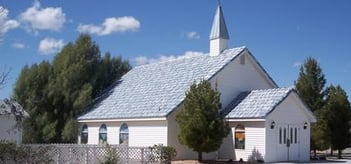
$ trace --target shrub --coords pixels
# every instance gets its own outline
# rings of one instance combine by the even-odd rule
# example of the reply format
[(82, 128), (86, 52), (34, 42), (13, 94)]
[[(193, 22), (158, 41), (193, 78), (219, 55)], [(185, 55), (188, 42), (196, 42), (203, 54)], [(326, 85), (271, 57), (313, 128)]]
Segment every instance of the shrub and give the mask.
[(1, 139), (0, 144), (0, 163), (49, 163), (53, 161), (51, 154), (50, 156), (51, 148), (50, 146), (44, 147), (39, 146), (37, 147), (26, 146), (20, 145), (16, 145), (15, 143), (6, 141)]
[(9, 160), (14, 151), (16, 145), (14, 143), (10, 143), (3, 140), (1, 140), (0, 147), (0, 159), (1, 163), (5, 163), (5, 161)]
[(117, 154), (116, 148), (110, 147), (112, 146), (108, 144), (107, 143), (105, 147), (106, 153), (104, 159), (104, 161), (100, 163), (103, 164), (117, 164), (119, 159), (118, 155)]
[(154, 152), (155, 152), (156, 160), (160, 161), (161, 163), (170, 164), (172, 160), (176, 157), (177, 153), (175, 149), (175, 148), (168, 146), (164, 146), (161, 144), (157, 145), (155, 145), (152, 147), (149, 148)]

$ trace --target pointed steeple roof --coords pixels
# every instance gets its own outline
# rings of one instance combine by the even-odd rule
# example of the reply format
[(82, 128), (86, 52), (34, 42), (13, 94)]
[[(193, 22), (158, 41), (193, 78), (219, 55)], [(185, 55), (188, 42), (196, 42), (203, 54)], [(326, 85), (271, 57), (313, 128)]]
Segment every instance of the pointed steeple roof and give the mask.
[(211, 31), (210, 36), (210, 40), (217, 39), (229, 39), (229, 37), (227, 29), (224, 18), (221, 6), (219, 2), (217, 8), (213, 22)]

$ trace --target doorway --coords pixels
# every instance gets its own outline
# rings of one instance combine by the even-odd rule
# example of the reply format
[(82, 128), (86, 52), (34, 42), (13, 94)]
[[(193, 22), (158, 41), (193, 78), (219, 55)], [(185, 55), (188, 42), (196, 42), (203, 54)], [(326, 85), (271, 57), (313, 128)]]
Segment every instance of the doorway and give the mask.
[(278, 136), (277, 140), (278, 144), (277, 154), (280, 159), (280, 161), (298, 161), (299, 159), (299, 153), (300, 133), (300, 129), (298, 125), (290, 124), (282, 124), (277, 126), (277, 132)]

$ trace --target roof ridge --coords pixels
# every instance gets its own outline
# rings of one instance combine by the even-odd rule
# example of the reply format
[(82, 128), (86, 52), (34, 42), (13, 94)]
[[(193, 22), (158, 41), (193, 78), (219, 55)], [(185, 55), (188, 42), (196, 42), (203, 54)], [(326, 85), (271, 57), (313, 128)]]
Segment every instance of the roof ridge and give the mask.
[(251, 92), (256, 91), (262, 91), (277, 90), (288, 90), (289, 91), (294, 89), (294, 87), (278, 87), (276, 88), (272, 88), (258, 89), (251, 90)]
[[(198, 57), (208, 56), (207, 54), (209, 53), (204, 54), (206, 55), (199, 55), (188, 57), (179, 58), (162, 61), (159, 61), (145, 64), (139, 65), (133, 68), (143, 67), (144, 66), (155, 65), (167, 63), (170, 63), (178, 61), (190, 59)], [(178, 55), (177, 57), (179, 57)]]
[[(198, 57), (202, 57), (207, 56), (205, 57), (210, 57), (208, 52), (203, 55), (198, 55), (189, 57), (185, 57), (177, 58), (178, 57), (181, 57), (179, 56), (174, 56), (176, 57), (175, 59), (168, 60), (155, 62), (139, 65), (134, 67), (134, 69), (140, 67), (142, 67), (152, 65), (162, 64), (166, 63), (170, 63), (183, 60), (188, 60)], [(247, 49), (247, 47), (245, 46), (238, 46), (240, 47), (235, 47), (224, 50), (221, 54), (225, 54), (228, 51), (236, 49)]]

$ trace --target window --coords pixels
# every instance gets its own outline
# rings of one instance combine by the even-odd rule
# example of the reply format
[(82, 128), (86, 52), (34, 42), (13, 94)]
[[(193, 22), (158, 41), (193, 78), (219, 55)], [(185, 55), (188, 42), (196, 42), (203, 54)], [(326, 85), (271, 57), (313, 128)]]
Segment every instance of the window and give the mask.
[(240, 64), (243, 65), (245, 64), (245, 56), (243, 55), (241, 56), (240, 57)]
[(235, 129), (235, 149), (245, 149), (245, 127), (243, 125), (239, 124)]
[(87, 144), (88, 142), (88, 126), (85, 124), (84, 124), (81, 131), (81, 144)]
[(279, 144), (282, 144), (282, 130), (283, 129), (279, 128)]
[(124, 123), (125, 124), (122, 124), (120, 128), (119, 139), (119, 144), (125, 145), (128, 146), (129, 134), (128, 125)]
[(290, 128), (290, 143), (293, 144), (293, 128)]
[(103, 144), (107, 143), (107, 128), (105, 124), (103, 124), (100, 126), (99, 133), (99, 144)]
[(294, 137), (295, 141), (295, 144), (297, 144), (297, 128), (295, 128), (295, 139)]
[(283, 136), (283, 143), (286, 144), (286, 138), (287, 140), (286, 136), (287, 138), (286, 134), (287, 132), (285, 127), (284, 129), (283, 133), (284, 131)]

